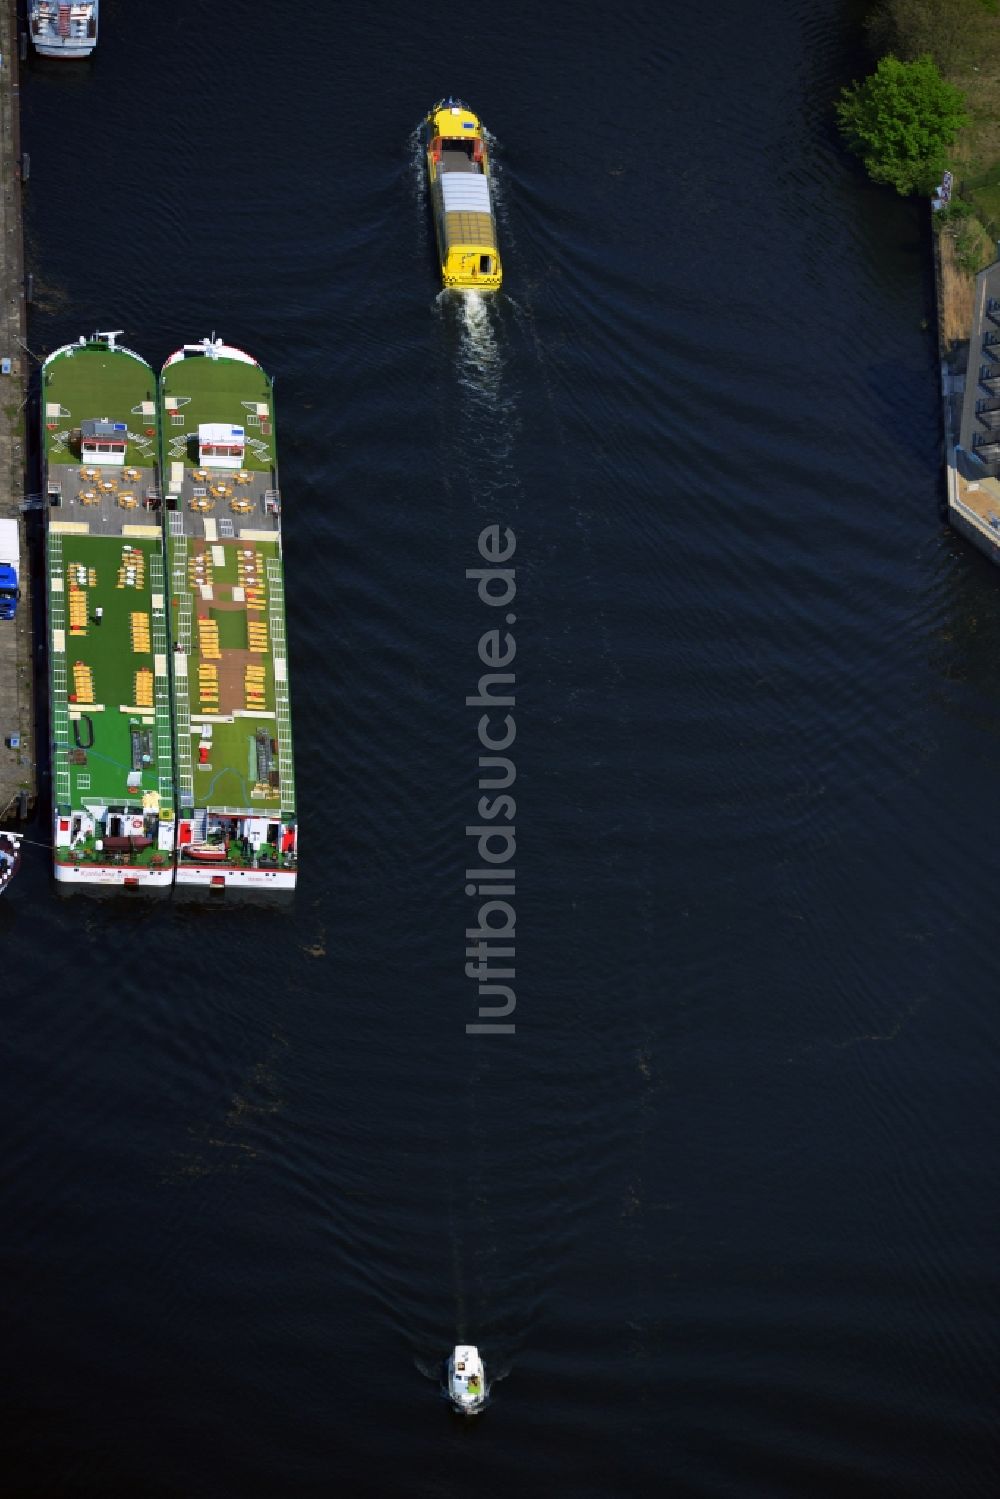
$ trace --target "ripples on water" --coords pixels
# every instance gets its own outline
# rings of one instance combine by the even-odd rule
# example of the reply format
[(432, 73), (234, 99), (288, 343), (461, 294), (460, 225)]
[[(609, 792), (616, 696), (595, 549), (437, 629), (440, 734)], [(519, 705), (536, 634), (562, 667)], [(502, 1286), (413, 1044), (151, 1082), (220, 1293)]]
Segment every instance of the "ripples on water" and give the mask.
[[(152, 15), (108, 3), (97, 60), (73, 75), (30, 66), (24, 87), (29, 259), (41, 288), (28, 340), (40, 351), (97, 326), (121, 326), (152, 362), (213, 328), (253, 349), (277, 376), (299, 783), (306, 813), (302, 890), (287, 912), (56, 901), (36, 859), (0, 912), (20, 981), (8, 993), (8, 1362), (17, 1373), (6, 1465), (11, 1492), (168, 1495), (411, 1494), (573, 1493), (974, 1495), (986, 1493), (990, 1237), (981, 1174), (994, 1034), (990, 907), (997, 858), (974, 834), (994, 800), (998, 735), (996, 575), (939, 526), (938, 420), (924, 226), (917, 212), (866, 187), (837, 151), (827, 101), (856, 68), (839, 14), (804, 0), (786, 12), (582, 8), (571, 19), (515, 4), (493, 20), (488, 53), (473, 31), (394, 6), (351, 18), (334, 48), (305, 45), (277, 7), (244, 7), (240, 47), (209, 13), (185, 1)], [(496, 520), (518, 534), (518, 1034), (512, 1046), (466, 1039), (473, 990), (463, 977), (465, 827), (475, 803), (474, 689), (482, 614), (465, 578), (481, 527)], [(439, 294), (416, 117), (453, 88), (490, 123), (506, 286), (492, 300)], [(480, 1341), (497, 1388), (484, 1421), (453, 1423), (435, 1399), (441, 1357), (460, 1335)], [(85, 162), (104, 164), (128, 186), (113, 222), (95, 208)]]

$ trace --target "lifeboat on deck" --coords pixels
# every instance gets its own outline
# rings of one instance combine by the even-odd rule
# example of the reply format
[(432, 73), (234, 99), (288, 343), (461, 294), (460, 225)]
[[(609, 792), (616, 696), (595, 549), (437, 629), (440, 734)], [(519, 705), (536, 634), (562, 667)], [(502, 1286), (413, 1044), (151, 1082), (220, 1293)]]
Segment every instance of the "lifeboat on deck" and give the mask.
[(182, 846), (181, 852), (184, 857), (200, 862), (224, 862), (227, 857), (227, 852), (224, 844), (203, 843), (190, 843)]
[(477, 116), (460, 101), (450, 97), (433, 106), (426, 119), (426, 155), (429, 187), (443, 283), (446, 288), (489, 291), (500, 288), (502, 275), (492, 197), (492, 182), (488, 154), (482, 126)]

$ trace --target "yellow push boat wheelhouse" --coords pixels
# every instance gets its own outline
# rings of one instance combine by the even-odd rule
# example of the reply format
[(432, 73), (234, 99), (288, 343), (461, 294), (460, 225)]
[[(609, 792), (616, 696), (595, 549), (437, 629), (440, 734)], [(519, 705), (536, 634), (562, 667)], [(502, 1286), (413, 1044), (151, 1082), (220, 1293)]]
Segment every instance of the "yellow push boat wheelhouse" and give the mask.
[(461, 101), (447, 97), (432, 108), (426, 120), (428, 174), (443, 284), (447, 288), (494, 290), (501, 286), (502, 273), (492, 201), (489, 159), (480, 121)]

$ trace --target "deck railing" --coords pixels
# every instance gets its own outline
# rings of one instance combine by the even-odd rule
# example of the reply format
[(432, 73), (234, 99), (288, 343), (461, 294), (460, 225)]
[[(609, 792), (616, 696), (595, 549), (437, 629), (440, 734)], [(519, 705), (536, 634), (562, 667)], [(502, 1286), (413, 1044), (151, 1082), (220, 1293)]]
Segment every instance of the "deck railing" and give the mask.
[(283, 585), (281, 565), (275, 557), (265, 560), (268, 585), (269, 627), (275, 671), (275, 702), (277, 727), (280, 806), (283, 819), (291, 817), (295, 811), (295, 789), (291, 729), (291, 714), (287, 675)]

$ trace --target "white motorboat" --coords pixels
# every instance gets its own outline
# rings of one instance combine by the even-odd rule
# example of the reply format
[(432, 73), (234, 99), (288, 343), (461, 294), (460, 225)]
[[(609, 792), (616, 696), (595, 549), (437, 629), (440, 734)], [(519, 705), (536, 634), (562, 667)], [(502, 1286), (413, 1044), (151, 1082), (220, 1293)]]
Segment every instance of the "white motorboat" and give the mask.
[(15, 877), (20, 867), (21, 857), (21, 835), (0, 830), (0, 896), (4, 893), (11, 880)]
[(35, 48), (43, 56), (67, 59), (80, 59), (89, 56), (98, 43), (99, 0), (30, 0), (28, 11), (29, 28)]
[(485, 1406), (487, 1391), (484, 1365), (476, 1345), (463, 1345), (455, 1347), (448, 1360), (447, 1369), (447, 1380), (448, 1394), (454, 1408), (460, 1413), (466, 1415), (475, 1415)]

